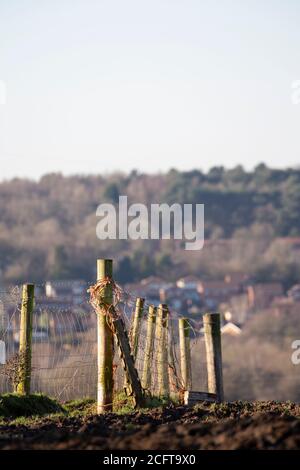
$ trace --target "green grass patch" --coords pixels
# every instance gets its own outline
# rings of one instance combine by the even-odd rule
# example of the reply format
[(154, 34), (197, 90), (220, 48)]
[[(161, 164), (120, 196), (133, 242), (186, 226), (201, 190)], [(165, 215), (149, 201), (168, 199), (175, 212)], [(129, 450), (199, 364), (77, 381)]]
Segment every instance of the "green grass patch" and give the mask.
[(119, 414), (127, 414), (131, 413), (135, 411), (133, 397), (129, 396), (126, 395), (125, 391), (122, 391), (114, 393), (113, 400), (113, 412)]
[(15, 418), (25, 416), (25, 417), (37, 415), (40, 416), (47, 415), (55, 413), (60, 413), (64, 411), (62, 406), (56, 401), (45, 395), (41, 394), (34, 394), (26, 396), (19, 395), (14, 393), (9, 393), (7, 394), (0, 395), (0, 416), (3, 417)]
[(78, 399), (66, 402), (63, 405), (64, 410), (70, 415), (72, 416), (80, 414), (81, 415), (85, 415), (96, 414), (96, 403), (94, 399), (89, 398), (86, 398), (82, 399)]
[(158, 408), (163, 408), (171, 404), (176, 402), (169, 397), (145, 397), (144, 405), (143, 408), (134, 408), (134, 402), (133, 397), (127, 395), (123, 390), (114, 394), (113, 407), (113, 412), (119, 414), (129, 414), (134, 412), (138, 410), (146, 413), (149, 409)]
[(156, 396), (151, 396), (153, 397), (146, 397), (145, 400), (144, 408), (146, 409), (151, 408), (149, 409), (156, 408), (162, 408), (176, 402), (174, 400), (167, 396), (165, 398), (164, 396), (160, 397)]

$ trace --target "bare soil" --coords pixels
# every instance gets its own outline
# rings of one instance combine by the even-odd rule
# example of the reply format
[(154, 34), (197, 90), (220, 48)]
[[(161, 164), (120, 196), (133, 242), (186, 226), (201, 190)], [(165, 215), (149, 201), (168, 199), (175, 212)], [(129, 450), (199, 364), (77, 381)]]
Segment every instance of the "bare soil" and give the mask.
[(121, 415), (111, 413), (101, 416), (92, 415), (68, 416), (55, 415), (31, 419), (24, 424), (5, 419), (0, 426), (0, 449), (74, 449), (133, 450), (144, 449), (149, 450), (242, 449), (296, 449), (300, 447), (300, 405), (289, 403), (264, 402), (250, 403), (235, 402), (216, 405), (204, 403), (193, 408), (178, 406), (171, 406), (161, 409), (142, 411)]

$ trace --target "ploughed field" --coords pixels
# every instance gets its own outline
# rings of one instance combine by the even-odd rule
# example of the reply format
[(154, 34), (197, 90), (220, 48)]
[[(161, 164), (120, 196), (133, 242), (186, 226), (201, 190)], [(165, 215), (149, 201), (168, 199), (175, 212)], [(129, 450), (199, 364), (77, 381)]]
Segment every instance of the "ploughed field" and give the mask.
[[(31, 416), (20, 416), (21, 408), (13, 409), (13, 412), (9, 411), (9, 406), (3, 407), (1, 416), (1, 396), (0, 398), (0, 449), (128, 449), (165, 450), (190, 449), (295, 449), (300, 447), (300, 405), (292, 403), (260, 402), (253, 403), (241, 402), (218, 404), (201, 403), (192, 408), (175, 405), (138, 411), (119, 410), (118, 412), (99, 416), (95, 415), (95, 406), (91, 400), (79, 401), (51, 408), (49, 414), (44, 414), (43, 406), (39, 406), (39, 415)], [(31, 414), (30, 406), (23, 414)], [(10, 413), (18, 416), (10, 417)]]

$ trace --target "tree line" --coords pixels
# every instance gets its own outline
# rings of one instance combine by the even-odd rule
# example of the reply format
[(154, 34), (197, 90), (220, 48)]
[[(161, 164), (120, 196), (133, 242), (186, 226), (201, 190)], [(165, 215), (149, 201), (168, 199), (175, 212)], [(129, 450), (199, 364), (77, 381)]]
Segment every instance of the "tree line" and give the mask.
[[(205, 240), (250, 239), (258, 244), (257, 256), (261, 256), (261, 240), (268, 240), (268, 246), (279, 237), (300, 237), (300, 169), (272, 169), (261, 163), (252, 171), (246, 171), (241, 165), (229, 170), (222, 167), (212, 167), (207, 173), (197, 169), (192, 171), (182, 172), (172, 168), (169, 172), (150, 175), (133, 171), (129, 174), (117, 173), (108, 175), (66, 176), (57, 173), (45, 175), (37, 181), (17, 178), (0, 183), (0, 281), (5, 282), (20, 282), (24, 280), (79, 278), (90, 280), (95, 276), (95, 258), (111, 256), (118, 260), (117, 275), (121, 282), (130, 281), (152, 274), (158, 274), (164, 277), (172, 277), (190, 271), (206, 276), (221, 276), (224, 265), (212, 273), (204, 261), (200, 267), (200, 259), (205, 257), (205, 247), (199, 258), (198, 268), (178, 243), (171, 241), (151, 241), (109, 240), (101, 241), (96, 238), (95, 230), (97, 222), (96, 209), (99, 204), (105, 202), (117, 203), (120, 195), (127, 195), (129, 203), (139, 202), (148, 205), (152, 203), (205, 203)], [(257, 261), (257, 266), (252, 268), (255, 275), (265, 277), (274, 276), (274, 267)], [(297, 267), (288, 265), (288, 273), (294, 268), (293, 279), (298, 277)], [(241, 252), (241, 265), (236, 261), (235, 269), (244, 268)]]

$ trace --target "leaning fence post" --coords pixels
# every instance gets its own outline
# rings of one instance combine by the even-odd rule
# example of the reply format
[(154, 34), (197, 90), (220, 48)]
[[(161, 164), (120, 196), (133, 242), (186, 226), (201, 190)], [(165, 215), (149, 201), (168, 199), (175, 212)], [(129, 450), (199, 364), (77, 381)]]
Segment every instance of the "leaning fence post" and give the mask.
[(22, 291), (21, 315), (20, 324), (20, 337), (19, 352), (20, 358), (18, 368), (19, 368), (18, 375), (18, 382), (16, 385), (16, 392), (23, 395), (30, 395), (31, 369), (32, 336), (32, 318), (34, 302), (34, 284), (24, 284)]
[(154, 345), (154, 336), (156, 317), (156, 307), (150, 304), (149, 308), (147, 321), (146, 342), (145, 348), (143, 368), (142, 379), (142, 387), (146, 390), (150, 389), (151, 385), (151, 369), (153, 353)]
[(159, 395), (165, 397), (169, 395), (168, 363), (167, 333), (167, 327), (168, 309), (166, 304), (160, 304), (158, 308), (157, 314), (156, 333), (156, 338), (158, 342), (157, 363), (157, 364)]
[(220, 314), (216, 313), (212, 314), (206, 313), (208, 314), (203, 315), (205, 341), (207, 364), (208, 386), (208, 392), (216, 394), (219, 401), (223, 401), (224, 399), (223, 385), (222, 364), (221, 336), (220, 325)]
[[(113, 392), (113, 334), (107, 320), (107, 316), (103, 313), (97, 313), (97, 345), (98, 349), (97, 354), (98, 369), (97, 376), (97, 413), (100, 414), (112, 410)], [(97, 280), (112, 279), (113, 271), (113, 262), (109, 259), (97, 259)], [(113, 304), (113, 291), (112, 286), (108, 283), (102, 290), (99, 302), (105, 304), (107, 309)]]
[(179, 330), (180, 357), (180, 363), (181, 371), (182, 383), (184, 390), (190, 390), (192, 386), (191, 362), (190, 339), (190, 326), (189, 322), (187, 318), (180, 318), (178, 322)]

